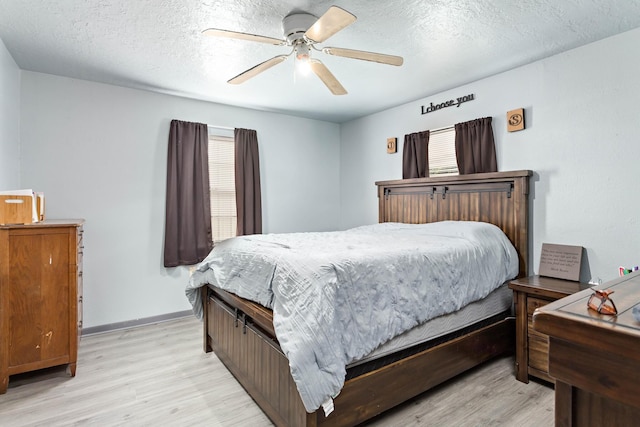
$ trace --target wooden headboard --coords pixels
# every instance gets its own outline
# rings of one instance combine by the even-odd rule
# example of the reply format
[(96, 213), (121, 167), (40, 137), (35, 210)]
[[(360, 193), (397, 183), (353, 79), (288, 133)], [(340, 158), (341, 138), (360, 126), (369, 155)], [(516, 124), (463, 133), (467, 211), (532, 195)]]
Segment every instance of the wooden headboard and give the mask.
[(519, 255), (520, 267), (520, 278), (528, 275), (528, 256), (529, 252), (528, 229), (528, 207), (529, 177), (533, 174), (529, 169), (521, 171), (501, 172), (399, 180), (377, 182), (379, 202), (379, 222), (395, 222), (420, 224), (448, 220), (480, 221), (494, 224), (502, 229), (514, 245)]

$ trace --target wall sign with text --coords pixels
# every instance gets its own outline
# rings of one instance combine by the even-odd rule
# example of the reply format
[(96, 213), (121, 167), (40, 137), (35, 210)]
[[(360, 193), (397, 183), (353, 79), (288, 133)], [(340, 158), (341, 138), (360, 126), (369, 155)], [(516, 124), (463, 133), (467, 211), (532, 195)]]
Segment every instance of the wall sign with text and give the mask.
[(421, 106), (421, 114), (425, 114), (429, 113), (445, 108), (454, 106), (459, 107), (463, 103), (471, 101), (475, 99), (473, 94), (469, 94), (458, 98), (449, 100), (440, 103), (434, 104), (432, 101), (428, 107)]
[(539, 274), (542, 276), (575, 281), (579, 281), (583, 247), (579, 246), (575, 246), (552, 244), (543, 243), (542, 248), (539, 269)]

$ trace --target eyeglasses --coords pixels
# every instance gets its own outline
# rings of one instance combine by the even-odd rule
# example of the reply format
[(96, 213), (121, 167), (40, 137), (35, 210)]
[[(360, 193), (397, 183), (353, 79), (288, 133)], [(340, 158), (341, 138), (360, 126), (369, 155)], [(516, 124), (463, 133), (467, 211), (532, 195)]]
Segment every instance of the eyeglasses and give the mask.
[(612, 299), (608, 296), (615, 292), (611, 290), (595, 290), (593, 294), (590, 297), (587, 303), (588, 308), (594, 310), (600, 314), (611, 315), (617, 315), (617, 309)]

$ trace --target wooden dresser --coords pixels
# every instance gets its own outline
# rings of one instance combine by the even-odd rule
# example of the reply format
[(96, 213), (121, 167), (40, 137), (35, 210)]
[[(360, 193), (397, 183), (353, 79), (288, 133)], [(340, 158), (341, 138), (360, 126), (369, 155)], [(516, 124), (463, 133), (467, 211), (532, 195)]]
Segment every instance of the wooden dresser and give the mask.
[(633, 306), (640, 305), (640, 271), (599, 286), (595, 289), (609, 289), (614, 291), (611, 297), (618, 309), (618, 314), (614, 316), (601, 315), (587, 308), (587, 302), (593, 290), (586, 290), (550, 304), (536, 311), (533, 317), (534, 329), (549, 336), (549, 373), (556, 379), (555, 398), (555, 426), (584, 426), (611, 427), (639, 425), (640, 421), (640, 324), (632, 315)]
[(37, 224), (0, 226), (0, 394), (5, 393), (8, 386), (9, 376), (29, 371), (60, 365), (67, 365), (69, 374), (75, 376), (78, 343), (82, 325), (82, 250), (83, 220), (48, 220)]
[(523, 382), (528, 383), (530, 375), (550, 382), (554, 381), (548, 374), (548, 337), (532, 328), (532, 316), (535, 310), (559, 299), (590, 287), (587, 283), (576, 282), (539, 276), (513, 279), (508, 285), (514, 292), (516, 319), (516, 378)]

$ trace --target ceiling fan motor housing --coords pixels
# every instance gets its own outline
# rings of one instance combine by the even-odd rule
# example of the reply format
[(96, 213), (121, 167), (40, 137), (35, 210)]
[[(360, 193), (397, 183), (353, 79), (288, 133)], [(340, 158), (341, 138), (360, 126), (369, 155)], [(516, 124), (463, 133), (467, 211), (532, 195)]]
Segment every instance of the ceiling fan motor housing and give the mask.
[(294, 45), (299, 43), (303, 38), (304, 33), (317, 21), (317, 17), (311, 14), (305, 13), (294, 13), (286, 16), (282, 21), (283, 34), (289, 45)]

